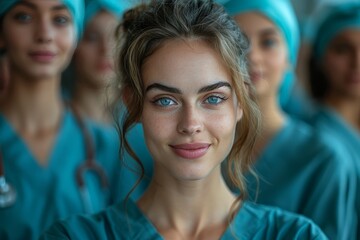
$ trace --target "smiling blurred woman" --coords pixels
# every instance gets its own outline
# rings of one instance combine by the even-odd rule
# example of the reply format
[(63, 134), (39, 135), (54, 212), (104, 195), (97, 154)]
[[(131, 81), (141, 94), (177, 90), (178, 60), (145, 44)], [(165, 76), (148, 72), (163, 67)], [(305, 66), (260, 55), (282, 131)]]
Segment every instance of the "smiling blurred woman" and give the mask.
[[(113, 170), (118, 168), (117, 140), (115, 134), (109, 132), (96, 125), (84, 121), (63, 103), (60, 92), (60, 77), (70, 60), (82, 31), (83, 17), (83, 1), (57, 0), (7, 0), (0, 3), (0, 48), (5, 50), (8, 63), (10, 78), (7, 90), (6, 103), (0, 104), (0, 162), (1, 178), (0, 205), (0, 239), (37, 239), (43, 230), (56, 220), (77, 213), (98, 211), (119, 198), (113, 193), (119, 179)], [(96, 166), (102, 166), (105, 172), (97, 171), (98, 175), (92, 172), (77, 175), (77, 170), (81, 164), (90, 163), (94, 166), (94, 162), (84, 161), (95, 159), (100, 160)], [(10, 192), (7, 183), (11, 185), (14, 192)], [(102, 183), (106, 182), (108, 187), (104, 189)], [(81, 184), (84, 179), (85, 185)]]

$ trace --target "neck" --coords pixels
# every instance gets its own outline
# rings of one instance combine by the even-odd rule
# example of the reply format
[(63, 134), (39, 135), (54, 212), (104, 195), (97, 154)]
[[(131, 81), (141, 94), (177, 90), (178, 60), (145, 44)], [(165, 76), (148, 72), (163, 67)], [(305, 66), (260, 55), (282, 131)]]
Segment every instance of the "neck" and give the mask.
[(326, 100), (325, 98), (324, 104), (329, 106), (335, 110), (346, 122), (354, 128), (358, 130), (359, 134), (360, 132), (360, 98), (355, 99), (353, 98), (349, 99), (351, 98), (346, 99), (344, 98), (338, 99), (340, 98), (334, 98), (330, 96)]
[(108, 109), (108, 104), (110, 100), (108, 97), (106, 87), (92, 87), (82, 83), (82, 81), (78, 81), (75, 86), (73, 98), (73, 103), (77, 108), (81, 114), (97, 122), (107, 123), (111, 123), (111, 115)]
[[(199, 236), (205, 232), (214, 231), (214, 234), (220, 236), (226, 228), (230, 210), (235, 198), (226, 185), (221, 175), (219, 166), (211, 175), (202, 180), (186, 181), (179, 181), (172, 178), (166, 178), (166, 182), (162, 176), (160, 181), (155, 167), (154, 179), (146, 192), (139, 202), (139, 206), (161, 233), (165, 236), (169, 234), (168, 236), (181, 236), (189, 239), (195, 236)], [(173, 234), (175, 232), (178, 234)]]
[(30, 134), (47, 129), (53, 128), (58, 125), (63, 106), (59, 91), (60, 85), (60, 79), (43, 79), (38, 81), (23, 79), (15, 74), (11, 74), (10, 84), (8, 89), (6, 101), (0, 103), (0, 110), (14, 126), (18, 130), (21, 132), (30, 133)]
[(286, 119), (286, 115), (279, 106), (277, 97), (264, 97), (263, 98), (259, 97), (258, 102), (262, 118), (262, 123), (260, 131), (260, 136), (255, 146), (255, 154), (258, 155), (262, 152), (265, 147), (278, 131), (284, 126)]

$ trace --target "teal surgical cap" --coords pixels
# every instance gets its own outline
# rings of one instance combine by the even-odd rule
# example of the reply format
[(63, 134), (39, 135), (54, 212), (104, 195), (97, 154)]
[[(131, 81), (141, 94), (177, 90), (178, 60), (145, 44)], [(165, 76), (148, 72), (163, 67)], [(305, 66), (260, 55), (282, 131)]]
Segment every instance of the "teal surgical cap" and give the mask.
[[(67, 6), (73, 17), (76, 29), (78, 39), (82, 34), (83, 28), (84, 8), (83, 0), (61, 0), (65, 6)], [(0, 17), (1, 17), (6, 14), (9, 9), (14, 5), (21, 0), (0, 0)]]
[(324, 54), (326, 49), (333, 38), (338, 34), (344, 30), (349, 29), (360, 29), (360, 2), (347, 2), (349, 3), (334, 4), (326, 6), (321, 10), (322, 16), (318, 15), (318, 21), (314, 23), (318, 26), (315, 27), (315, 37), (313, 41), (313, 50), (315, 55), (318, 59), (322, 58)]
[(126, 10), (131, 7), (129, 3), (124, 0), (85, 0), (85, 24), (87, 24), (99, 11), (104, 10), (105, 10), (109, 12), (115, 16), (116, 18), (120, 19), (125, 11)]
[[(289, 61), (294, 68), (296, 66), (297, 56), (300, 43), (300, 32), (296, 16), (292, 6), (289, 0), (230, 0), (223, 4), (223, 5), (227, 11), (232, 17), (242, 13), (249, 12), (257, 12), (265, 16), (277, 26), (284, 38), (287, 46)], [(279, 91), (279, 99), (281, 106), (284, 106), (290, 97), (295, 78), (293, 71), (285, 74), (285, 75)]]

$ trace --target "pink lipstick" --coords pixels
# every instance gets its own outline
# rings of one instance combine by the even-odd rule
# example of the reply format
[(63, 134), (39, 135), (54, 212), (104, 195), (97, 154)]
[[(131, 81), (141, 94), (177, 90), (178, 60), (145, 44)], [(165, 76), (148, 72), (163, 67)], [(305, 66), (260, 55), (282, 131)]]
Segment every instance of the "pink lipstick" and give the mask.
[(48, 63), (52, 61), (55, 57), (55, 53), (48, 51), (34, 51), (29, 54), (32, 59), (37, 62), (46, 63)]
[(191, 143), (189, 144), (184, 144), (174, 145), (170, 145), (175, 154), (183, 158), (190, 159), (196, 159), (201, 157), (205, 155), (207, 152), (211, 144), (205, 143)]

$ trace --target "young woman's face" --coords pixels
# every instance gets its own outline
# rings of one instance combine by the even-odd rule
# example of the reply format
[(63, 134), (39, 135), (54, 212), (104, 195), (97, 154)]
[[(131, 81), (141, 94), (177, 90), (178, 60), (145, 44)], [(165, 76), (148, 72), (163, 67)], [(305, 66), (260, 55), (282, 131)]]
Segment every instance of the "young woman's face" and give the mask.
[(2, 24), (2, 30), (0, 34), (0, 47), (5, 47), (11, 70), (15, 73), (21, 75), (25, 78), (39, 79), (53, 77), (59, 75), (69, 62), (75, 47), (76, 37), (72, 16), (66, 7), (61, 1), (57, 0), (50, 1), (38, 0), (21, 0), (5, 14)]
[(114, 63), (115, 37), (115, 30), (117, 23), (115, 16), (105, 11), (101, 11), (88, 23), (84, 35), (75, 52), (74, 59), (75, 69), (78, 79), (83, 81), (96, 87), (101, 87), (106, 85), (108, 79), (112, 79), (115, 75), (114, 68)]
[(143, 125), (147, 145), (156, 163), (156, 172), (180, 180), (200, 180), (213, 173), (220, 174), (220, 163), (226, 158), (232, 147), (234, 140), (236, 124), (242, 118), (242, 110), (237, 100), (232, 84), (231, 76), (228, 69), (217, 52), (205, 42), (200, 40), (168, 40), (145, 61), (142, 68), (142, 75), (145, 91), (144, 107), (141, 120)]
[(257, 95), (260, 99), (264, 97), (266, 98), (270, 96), (277, 96), (280, 85), (288, 66), (287, 49), (283, 38), (277, 27), (272, 22), (262, 15), (257, 13), (250, 12), (237, 15), (235, 18), (240, 27), (248, 37), (251, 45), (251, 49), (248, 58), (250, 63), (249, 66), (250, 77), (255, 87)]
[(344, 31), (339, 34), (330, 42), (329, 46), (326, 50), (323, 59), (323, 71), (330, 84), (330, 90), (332, 95), (338, 96), (341, 98), (360, 98), (360, 31), (355, 29), (349, 29)]

